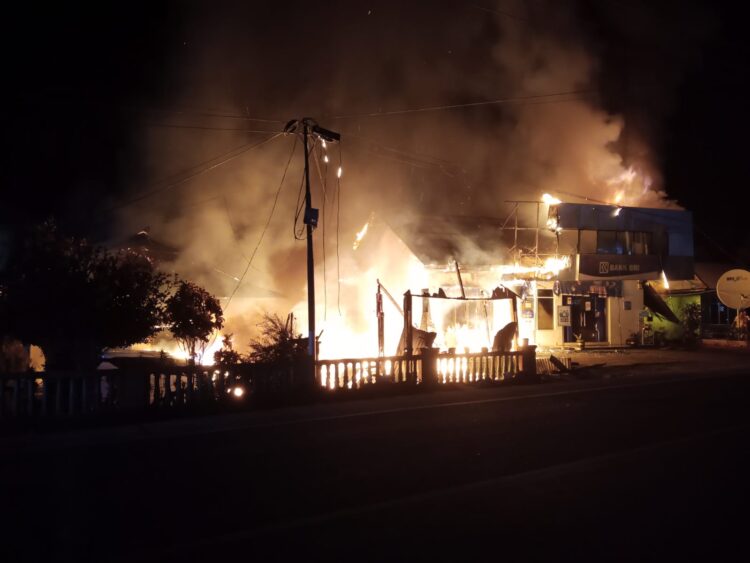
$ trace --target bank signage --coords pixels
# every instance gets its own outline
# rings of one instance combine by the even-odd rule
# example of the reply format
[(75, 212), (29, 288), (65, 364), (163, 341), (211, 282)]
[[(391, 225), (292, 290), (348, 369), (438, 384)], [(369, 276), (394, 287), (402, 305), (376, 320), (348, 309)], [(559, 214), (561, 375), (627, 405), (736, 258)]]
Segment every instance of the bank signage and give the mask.
[(659, 257), (652, 255), (635, 256), (607, 255), (579, 255), (579, 262), (578, 273), (583, 276), (596, 277), (630, 278), (641, 279), (658, 276), (660, 269)]

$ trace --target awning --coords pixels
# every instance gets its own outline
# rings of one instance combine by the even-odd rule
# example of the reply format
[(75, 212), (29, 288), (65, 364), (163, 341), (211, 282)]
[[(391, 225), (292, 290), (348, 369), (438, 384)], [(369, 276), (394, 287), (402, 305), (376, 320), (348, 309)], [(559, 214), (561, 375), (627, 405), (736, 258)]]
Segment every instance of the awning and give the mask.
[(644, 305), (650, 309), (654, 313), (674, 323), (678, 324), (681, 322), (668, 305), (648, 282), (643, 284), (644, 294)]

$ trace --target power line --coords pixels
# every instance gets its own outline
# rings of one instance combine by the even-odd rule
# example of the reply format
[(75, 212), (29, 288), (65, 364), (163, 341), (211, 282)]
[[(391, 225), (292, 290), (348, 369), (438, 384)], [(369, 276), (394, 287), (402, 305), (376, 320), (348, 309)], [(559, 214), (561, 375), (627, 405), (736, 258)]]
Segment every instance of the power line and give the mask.
[(274, 119), (251, 117), (247, 115), (233, 113), (229, 112), (205, 110), (175, 109), (151, 108), (140, 108), (132, 106), (121, 108), (127, 111), (141, 113), (154, 113), (169, 114), (187, 116), (207, 117), (233, 119), (262, 123), (282, 124), (286, 121)]
[(239, 249), (241, 257), (247, 262), (249, 262), (249, 260), (243, 251), (240, 245), (240, 238), (237, 230), (232, 219), (227, 199), (225, 195), (220, 196), (222, 201), (224, 210), (227, 218), (228, 223), (232, 232), (235, 244)]
[(323, 266), (323, 278), (324, 300), (324, 320), (327, 320), (327, 281), (326, 258), (326, 214), (327, 192), (326, 188), (327, 172), (327, 162), (326, 165), (326, 173), (325, 180), (321, 171), (320, 164), (319, 147), (314, 147), (312, 153), (314, 157), (317, 172), (323, 192), (322, 219), (322, 244)]
[[(166, 114), (186, 116), (221, 118), (242, 120), (252, 122), (275, 124), (285, 124), (284, 120), (268, 118), (252, 117), (246, 114), (233, 113), (229, 111), (195, 108), (178, 108), (172, 109), (119, 104), (98, 100), (85, 100), (85, 106), (94, 107), (134, 114)], [(46, 108), (51, 105), (64, 106), (78, 106), (82, 104), (81, 99), (53, 98), (45, 97), (43, 103)], [(27, 106), (39, 105), (33, 93), (24, 93), (19, 104), (24, 111)]]
[(385, 116), (427, 112), (457, 109), (521, 102), (532, 100), (543, 100), (547, 98), (551, 98), (575, 95), (585, 95), (597, 93), (592, 90), (576, 90), (572, 91), (505, 98), (457, 104), (452, 104), (395, 110), (382, 112), (376, 112), (357, 114), (349, 114), (334, 116), (333, 119), (342, 119)]
[(276, 133), (271, 137), (255, 143), (243, 145), (193, 167), (193, 169), (197, 167), (211, 162), (223, 156), (230, 155), (215, 163), (191, 173), (180, 179), (162, 186), (149, 190), (134, 198), (123, 202), (103, 211), (103, 213), (110, 213), (116, 210), (139, 202), (152, 196), (183, 184), (222, 165), (235, 159), (251, 150), (261, 146), (281, 136), (284, 133)]
[(302, 195), (304, 191), (304, 187), (305, 175), (303, 170), (303, 172), (298, 193), (297, 204), (296, 202), (295, 211), (293, 228), (293, 232), (295, 240), (305, 240), (305, 237), (303, 236), (304, 230), (304, 225), (299, 231), (297, 230), (298, 220), (304, 206), (305, 201)]
[(275, 131), (239, 128), (195, 125), (154, 122), (146, 122), (145, 125), (152, 127), (199, 130), (210, 131), (223, 131), (244, 133), (257, 134), (273, 134), (277, 132)]
[(397, 154), (421, 160), (427, 164), (437, 165), (435, 166), (447, 165), (458, 166), (457, 163), (438, 157), (429, 154), (412, 151), (398, 147), (388, 146), (369, 138), (356, 134), (350, 132), (342, 131), (346, 136), (362, 142), (368, 143), (378, 148)]
[[(321, 172), (319, 155), (315, 160), (318, 175), (323, 191), (323, 205), (322, 209), (323, 219), (323, 227), (322, 231), (323, 245), (323, 269), (324, 291), (324, 318), (327, 319), (327, 281), (326, 258), (326, 219), (327, 188), (328, 168), (328, 160), (324, 160), (325, 174)], [(337, 210), (336, 241), (337, 273), (337, 284), (339, 296), (337, 299), (337, 306), (340, 315), (340, 271), (339, 250), (338, 246), (339, 242), (339, 233), (338, 222), (339, 214)], [(338, 188), (338, 182), (336, 193), (333, 194), (331, 203), (337, 200)]]
[(496, 14), (522, 23), (529, 24), (529, 20), (508, 12), (496, 9), (489, 8), (476, 4), (470, 4), (470, 7), (483, 11), (490, 13)]
[(444, 174), (450, 177), (455, 177), (459, 171), (466, 174), (466, 169), (461, 165), (455, 162), (422, 153), (409, 151), (403, 148), (388, 146), (373, 140), (357, 135), (349, 133), (344, 133), (362, 144), (366, 144), (370, 146), (363, 146), (361, 149), (374, 155), (375, 157), (407, 165), (424, 169), (428, 169), (435, 168)]
[[(232, 300), (242, 283), (247, 274), (258, 251), (262, 243), (273, 216), (284, 184), (285, 179), (297, 145), (296, 136), (294, 143), (282, 175), (280, 183), (275, 195), (271, 209), (263, 229), (255, 247), (247, 262), (246, 266), (234, 289), (228, 298), (226, 304), (223, 308), (225, 313)], [(216, 336), (213, 337), (215, 341)]]
[[(341, 316), (340, 298), (341, 288), (340, 261), (339, 245), (340, 235), (340, 216), (341, 194), (341, 181), (340, 183), (341, 174), (337, 172), (337, 186), (336, 193), (337, 209), (336, 232), (336, 246), (337, 268), (337, 305), (339, 316)], [(339, 152), (339, 171), (343, 170), (342, 144), (340, 140), (338, 144)]]
[(695, 223), (693, 223), (694, 228), (703, 236), (705, 240), (709, 241), (716, 248), (726, 257), (732, 260), (736, 264), (743, 266), (747, 266), (745, 262), (729, 252), (721, 245), (715, 240), (711, 237), (701, 228)]

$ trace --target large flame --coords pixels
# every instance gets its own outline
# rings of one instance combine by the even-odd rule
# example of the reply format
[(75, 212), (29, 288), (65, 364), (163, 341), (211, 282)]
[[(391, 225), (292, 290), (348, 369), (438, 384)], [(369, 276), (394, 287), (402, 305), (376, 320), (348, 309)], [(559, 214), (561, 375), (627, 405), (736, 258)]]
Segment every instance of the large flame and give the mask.
[[(163, 338), (150, 343), (135, 344), (129, 348), (133, 351), (154, 352), (163, 352), (169, 357), (183, 363), (187, 364), (189, 360), (189, 355), (175, 340), (171, 339)], [(203, 366), (210, 366), (214, 365), (214, 353), (220, 349), (222, 345), (222, 340), (220, 334), (216, 333), (210, 337), (207, 346), (203, 354), (197, 359), (197, 363)]]
[(572, 258), (568, 255), (548, 257), (541, 265), (531, 266), (525, 266), (517, 264), (509, 265), (501, 265), (493, 266), (492, 270), (504, 277), (515, 276), (531, 277), (544, 279), (559, 275), (561, 271), (570, 267)]

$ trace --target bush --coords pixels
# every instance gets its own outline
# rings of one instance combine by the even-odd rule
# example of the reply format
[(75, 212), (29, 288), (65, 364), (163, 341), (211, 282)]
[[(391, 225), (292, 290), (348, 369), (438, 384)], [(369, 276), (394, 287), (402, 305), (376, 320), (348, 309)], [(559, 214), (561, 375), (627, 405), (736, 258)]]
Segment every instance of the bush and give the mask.
[(681, 308), (680, 315), (681, 323), (683, 330), (683, 342), (687, 345), (691, 346), (696, 344), (700, 338), (700, 330), (702, 319), (701, 307), (699, 303), (688, 303)]

